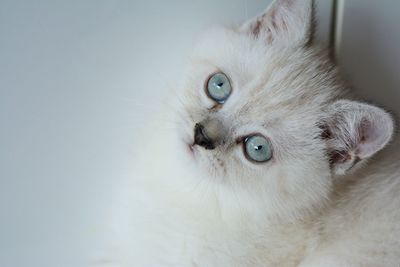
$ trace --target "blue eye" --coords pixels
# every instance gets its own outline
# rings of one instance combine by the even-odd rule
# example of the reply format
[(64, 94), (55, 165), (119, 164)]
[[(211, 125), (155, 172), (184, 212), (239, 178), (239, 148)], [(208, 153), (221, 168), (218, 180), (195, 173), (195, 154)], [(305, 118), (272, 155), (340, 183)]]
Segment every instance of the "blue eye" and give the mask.
[(269, 140), (266, 138), (260, 135), (254, 135), (246, 138), (244, 142), (244, 151), (247, 158), (253, 161), (258, 162), (264, 162), (269, 161), (272, 157), (272, 146)]
[(232, 90), (231, 85), (228, 78), (225, 74), (221, 73), (217, 73), (210, 77), (208, 81), (207, 86), (207, 95), (212, 99), (218, 103), (222, 104), (223, 103), (227, 100), (230, 95)]

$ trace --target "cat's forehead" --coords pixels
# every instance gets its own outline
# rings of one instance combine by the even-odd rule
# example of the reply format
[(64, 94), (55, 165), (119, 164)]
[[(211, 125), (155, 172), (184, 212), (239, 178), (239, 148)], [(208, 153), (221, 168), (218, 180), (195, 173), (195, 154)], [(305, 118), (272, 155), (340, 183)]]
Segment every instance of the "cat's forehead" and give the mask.
[(228, 71), (246, 73), (244, 72), (252, 73), (263, 66), (263, 63), (267, 57), (265, 47), (264, 47), (256, 42), (252, 41), (250, 37), (239, 33), (233, 30), (225, 28), (214, 28), (204, 33), (195, 47), (192, 57), (192, 62), (202, 62), (215, 65), (217, 67)]
[(197, 46), (192, 57), (193, 67), (201, 73), (199, 80), (210, 73), (221, 71), (225, 73), (231, 81), (234, 88), (238, 93), (235, 100), (236, 104), (243, 105), (242, 109), (258, 112), (263, 108), (282, 112), (302, 109), (309, 110), (335, 98), (337, 93), (335, 81), (333, 67), (330, 61), (320, 55), (313, 49), (291, 49), (268, 45), (261, 40), (255, 39), (248, 35), (224, 28), (217, 28), (205, 34)]

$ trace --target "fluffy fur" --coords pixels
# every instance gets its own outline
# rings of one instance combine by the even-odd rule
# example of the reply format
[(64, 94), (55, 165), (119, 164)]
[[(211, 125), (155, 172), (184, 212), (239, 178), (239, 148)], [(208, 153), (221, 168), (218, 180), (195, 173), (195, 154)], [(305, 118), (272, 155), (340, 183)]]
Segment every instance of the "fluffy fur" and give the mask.
[[(274, 2), (266, 12), (238, 28), (215, 28), (205, 34), (196, 46), (186, 75), (174, 99), (176, 110), (167, 110), (160, 125), (145, 139), (151, 141), (137, 166), (137, 172), (119, 193), (113, 216), (115, 229), (113, 259), (107, 266), (157, 267), (165, 266), (172, 267), (266, 267), (270, 266), (291, 267), (383, 267), (398, 266), (400, 259), (400, 185), (398, 153), (388, 150), (366, 163), (392, 139), (393, 121), (389, 114), (379, 108), (367, 104), (346, 99), (347, 86), (340, 78), (335, 67), (326, 55), (310, 42), (312, 3), (304, 0), (281, 0)], [(240, 137), (258, 132), (270, 138), (273, 148), (273, 159), (263, 164), (254, 164), (245, 158)], [(230, 79), (233, 90), (225, 104), (217, 104), (205, 94), (205, 85), (209, 76), (217, 72), (224, 72)], [(198, 122), (204, 123), (207, 133), (217, 141), (216, 149), (209, 150), (193, 144), (193, 127)]]

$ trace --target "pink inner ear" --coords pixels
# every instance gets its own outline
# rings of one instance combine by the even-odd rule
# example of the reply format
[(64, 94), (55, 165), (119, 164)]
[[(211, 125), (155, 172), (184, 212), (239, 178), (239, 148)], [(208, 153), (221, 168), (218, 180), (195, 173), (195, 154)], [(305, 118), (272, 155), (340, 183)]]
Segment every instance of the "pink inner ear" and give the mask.
[(265, 13), (259, 18), (255, 21), (251, 27), (253, 35), (257, 37), (259, 36), (261, 31), (264, 31), (265, 34), (267, 39), (267, 42), (270, 43), (273, 41), (273, 35), (280, 30), (278, 29), (281, 28), (285, 28), (283, 29), (287, 31), (287, 27), (285, 22), (283, 18), (278, 17), (276, 13), (277, 13), (275, 9), (273, 9)]
[(257, 38), (264, 39), (266, 40), (268, 44), (276, 41), (280, 44), (294, 46), (302, 45), (307, 42), (310, 36), (310, 24), (312, 13), (312, 0), (275, 0), (265, 12), (254, 19), (246, 23), (242, 26), (242, 30)]
[(381, 121), (376, 120), (372, 121), (365, 119), (363, 119), (359, 127), (359, 131), (360, 135), (359, 142), (357, 146), (356, 153), (361, 159), (366, 158), (371, 156), (378, 151), (383, 148), (383, 147), (387, 142), (390, 137), (387, 131), (387, 126), (383, 124), (385, 124), (385, 120)]
[(393, 134), (394, 126), (392, 117), (382, 109), (366, 104), (354, 101), (346, 100), (338, 100), (332, 104), (330, 112), (323, 123), (320, 127), (322, 132), (321, 135), (322, 139), (326, 140), (328, 147), (328, 151), (334, 171), (338, 174), (343, 174), (353, 167), (359, 161), (370, 157), (383, 148), (390, 140)]

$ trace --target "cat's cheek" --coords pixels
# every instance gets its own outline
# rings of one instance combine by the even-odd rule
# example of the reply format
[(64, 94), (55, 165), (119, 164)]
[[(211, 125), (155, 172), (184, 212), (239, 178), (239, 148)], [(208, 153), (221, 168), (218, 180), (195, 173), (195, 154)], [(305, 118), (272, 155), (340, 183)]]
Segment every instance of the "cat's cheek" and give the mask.
[(216, 105), (217, 107), (217, 103), (209, 98), (206, 94), (206, 93), (201, 91), (200, 94), (200, 100), (203, 107), (207, 110), (213, 109)]

